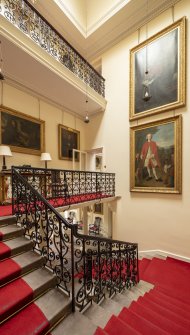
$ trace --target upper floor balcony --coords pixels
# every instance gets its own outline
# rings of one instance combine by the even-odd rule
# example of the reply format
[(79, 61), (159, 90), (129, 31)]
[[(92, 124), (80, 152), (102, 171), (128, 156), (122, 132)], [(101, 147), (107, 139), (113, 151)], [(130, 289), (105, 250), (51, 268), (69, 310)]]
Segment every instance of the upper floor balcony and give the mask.
[(0, 0), (0, 17), (1, 21), (0, 32), (2, 44), (3, 64), (3, 74), (8, 81), (12, 81), (24, 86), (35, 93), (37, 93), (43, 97), (47, 97), (69, 111), (85, 116), (86, 100), (88, 100), (88, 114), (91, 115), (104, 110), (106, 106), (105, 93), (105, 80), (45, 19), (30, 4), (27, 0)]

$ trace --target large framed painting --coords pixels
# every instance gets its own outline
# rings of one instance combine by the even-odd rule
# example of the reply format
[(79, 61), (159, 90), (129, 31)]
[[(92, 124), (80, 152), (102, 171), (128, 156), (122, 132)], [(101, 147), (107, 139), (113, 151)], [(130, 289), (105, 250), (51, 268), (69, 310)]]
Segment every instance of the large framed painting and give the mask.
[(45, 149), (45, 121), (40, 120), (38, 119), (19, 112), (8, 108), (1, 105), (0, 108), (0, 140), (1, 144), (10, 146), (10, 147), (13, 152), (17, 152), (29, 154), (40, 155)]
[[(73, 156), (73, 149), (80, 150), (80, 132), (71, 128), (67, 127), (63, 125), (59, 124), (58, 127), (59, 147), (59, 158), (65, 160), (72, 160)], [(77, 155), (76, 160), (80, 159), (79, 158)]]
[(132, 127), (130, 129), (130, 144), (131, 148), (130, 167), (130, 191), (135, 192), (142, 192), (173, 193), (180, 194), (182, 186), (181, 181), (182, 170), (181, 166), (182, 146), (181, 140), (182, 134), (182, 116), (176, 116), (165, 119)]
[(130, 50), (130, 120), (137, 119), (164, 111), (178, 108), (185, 105), (186, 93), (186, 77), (185, 73), (186, 55), (186, 28), (185, 30), (186, 20), (185, 17), (179, 20), (137, 46)]

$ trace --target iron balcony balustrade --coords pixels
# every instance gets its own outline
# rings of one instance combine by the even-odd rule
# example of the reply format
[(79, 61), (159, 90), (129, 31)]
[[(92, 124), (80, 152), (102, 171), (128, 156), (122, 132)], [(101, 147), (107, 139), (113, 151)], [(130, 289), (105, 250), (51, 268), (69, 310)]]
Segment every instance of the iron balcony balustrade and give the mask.
[(76, 305), (81, 311), (94, 301), (98, 303), (107, 295), (111, 296), (117, 293), (129, 288), (137, 283), (139, 279), (138, 272), (138, 245), (135, 243), (130, 243), (103, 238), (79, 234), (77, 224), (69, 224), (56, 210), (18, 171), (19, 170), (12, 167), (12, 203), (13, 213), (17, 218), (17, 223), (25, 229), (25, 236), (34, 241), (34, 250), (45, 257), (46, 265), (58, 277), (58, 284), (72, 300), (72, 309), (74, 313)]
[(115, 196), (115, 174), (113, 173), (90, 172), (86, 171), (65, 170), (51, 169), (47, 169), (27, 167), (15, 167), (18, 173), (20, 173), (34, 188), (39, 193), (48, 200), (49, 203), (54, 207), (61, 207), (78, 203), (94, 200), (100, 200), (104, 198), (113, 197)]
[(30, 4), (27, 0), (0, 0), (0, 15), (4, 16), (10, 22), (19, 29), (53, 57), (59, 62), (65, 66), (86, 84), (96, 91), (99, 94), (105, 98), (105, 79), (82, 57), (60, 34), (47, 22), (45, 18), (36, 11)]

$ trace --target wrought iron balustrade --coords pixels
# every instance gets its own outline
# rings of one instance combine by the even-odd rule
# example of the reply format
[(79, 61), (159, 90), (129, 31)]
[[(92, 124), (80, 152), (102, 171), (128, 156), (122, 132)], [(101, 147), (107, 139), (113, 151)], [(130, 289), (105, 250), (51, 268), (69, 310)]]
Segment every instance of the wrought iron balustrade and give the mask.
[(102, 96), (105, 97), (105, 79), (82, 57), (40, 14), (30, 4), (27, 0), (0, 0), (0, 15), (2, 15), (25, 34), (29, 37), (36, 43), (53, 57), (59, 62), (65, 66), (79, 78)]
[(44, 197), (49, 201), (49, 203), (55, 207), (60, 207), (64, 206), (92, 200), (100, 200), (104, 198), (111, 197), (115, 196), (115, 173), (110, 173), (92, 172), (86, 171), (64, 170), (52, 169), (32, 168), (24, 167), (15, 167), (16, 170)]
[(12, 188), (13, 214), (16, 215), (18, 224), (25, 228), (25, 235), (34, 242), (34, 249), (45, 257), (47, 266), (57, 275), (59, 285), (72, 299), (73, 312), (76, 304), (81, 311), (94, 301), (98, 303), (107, 295), (111, 296), (116, 293), (135, 285), (138, 281), (138, 245), (135, 243), (131, 243), (119, 241), (98, 237), (79, 234), (77, 224), (69, 224), (56, 210), (27, 180), (17, 167), (12, 169)]

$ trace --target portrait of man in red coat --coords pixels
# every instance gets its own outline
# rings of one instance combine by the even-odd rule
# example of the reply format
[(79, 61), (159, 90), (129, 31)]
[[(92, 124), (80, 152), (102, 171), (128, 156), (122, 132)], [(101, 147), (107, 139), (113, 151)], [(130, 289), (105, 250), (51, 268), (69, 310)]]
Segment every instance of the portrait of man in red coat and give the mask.
[[(146, 142), (143, 144), (140, 156), (143, 161), (144, 168), (145, 167), (146, 167), (148, 175), (149, 176), (145, 179), (148, 180), (149, 180), (153, 178), (154, 177), (156, 181), (161, 181), (161, 178), (158, 178), (156, 171), (156, 167), (160, 167), (160, 163), (158, 155), (158, 150), (156, 142), (152, 141), (152, 135), (150, 132), (146, 137)], [(153, 175), (152, 177), (151, 172), (151, 170)]]

